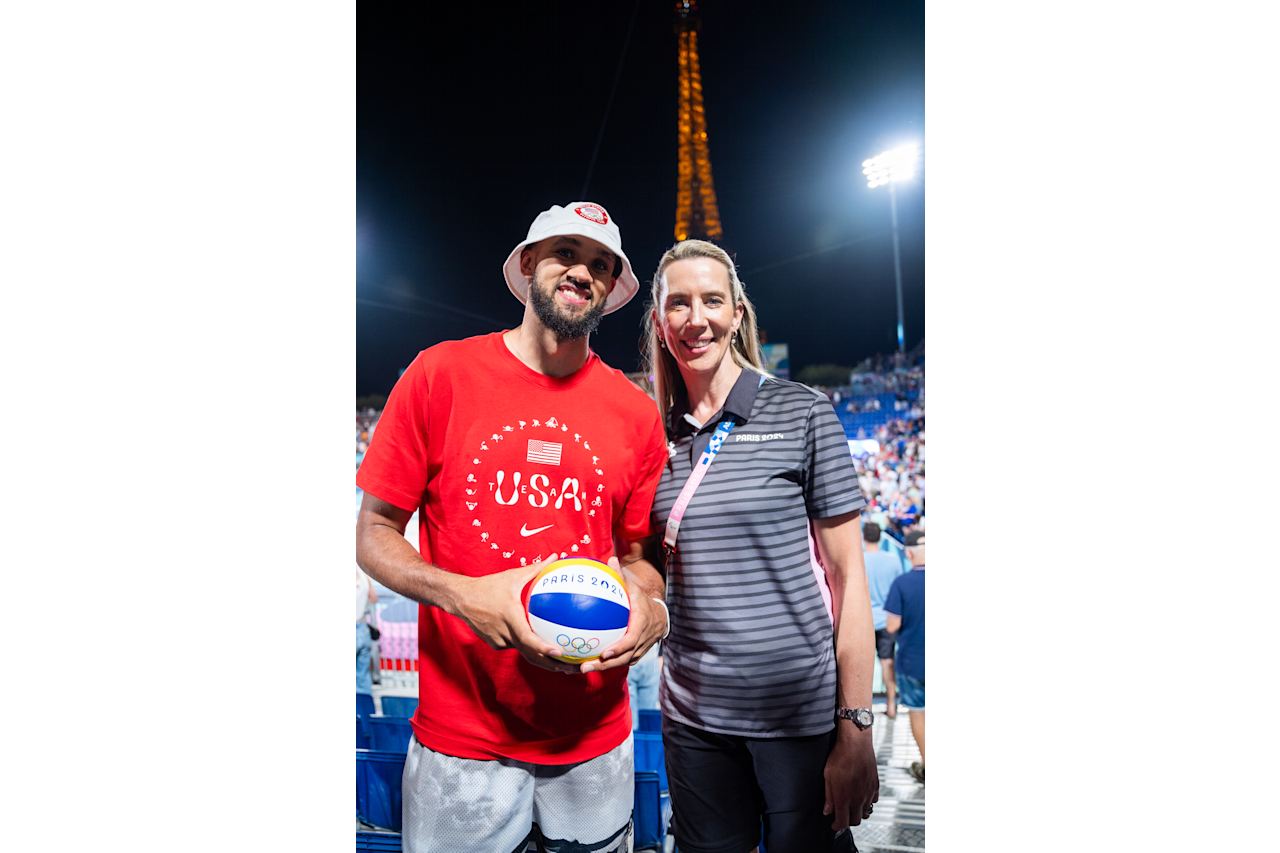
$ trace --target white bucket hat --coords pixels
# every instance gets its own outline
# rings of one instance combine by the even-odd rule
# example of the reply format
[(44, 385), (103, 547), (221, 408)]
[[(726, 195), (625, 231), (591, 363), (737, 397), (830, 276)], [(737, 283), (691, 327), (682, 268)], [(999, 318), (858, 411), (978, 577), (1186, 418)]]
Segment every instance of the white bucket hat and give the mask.
[(528, 245), (556, 236), (581, 236), (602, 244), (619, 257), (623, 268), (605, 302), (602, 313), (608, 314), (619, 309), (632, 299), (639, 289), (639, 283), (622, 248), (620, 232), (617, 224), (602, 206), (591, 202), (580, 201), (561, 206), (555, 205), (539, 214), (530, 227), (526, 239), (515, 247), (503, 266), (504, 277), (511, 291), (522, 303), (526, 303), (529, 280), (520, 270), (520, 252)]

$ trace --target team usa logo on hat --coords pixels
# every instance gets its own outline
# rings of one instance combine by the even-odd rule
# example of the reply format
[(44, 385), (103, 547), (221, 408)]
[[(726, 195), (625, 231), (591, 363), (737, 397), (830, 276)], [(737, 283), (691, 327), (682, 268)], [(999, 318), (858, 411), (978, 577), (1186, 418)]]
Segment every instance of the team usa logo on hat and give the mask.
[(524, 240), (517, 244), (503, 264), (503, 274), (509, 289), (522, 304), (527, 302), (530, 277), (521, 270), (522, 254), (526, 248), (549, 238), (560, 236), (584, 237), (600, 244), (617, 256), (620, 266), (605, 300), (603, 313), (608, 314), (621, 308), (635, 296), (640, 286), (631, 264), (623, 250), (618, 224), (600, 204), (586, 201), (573, 201), (563, 206), (553, 205), (535, 218)]
[(601, 207), (597, 205), (588, 203), (575, 207), (574, 212), (585, 219), (600, 225), (606, 225), (609, 221), (607, 212)]

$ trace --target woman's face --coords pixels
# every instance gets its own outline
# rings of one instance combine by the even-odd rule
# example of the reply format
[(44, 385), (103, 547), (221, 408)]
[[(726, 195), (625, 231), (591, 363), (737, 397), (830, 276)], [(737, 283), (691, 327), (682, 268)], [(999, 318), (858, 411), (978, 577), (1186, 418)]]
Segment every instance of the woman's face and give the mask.
[(729, 353), (733, 336), (741, 322), (743, 307), (733, 302), (728, 272), (724, 265), (714, 259), (701, 257), (676, 261), (665, 267), (658, 311), (658, 327), (667, 348), (673, 355), (681, 372), (712, 374), (733, 361)]

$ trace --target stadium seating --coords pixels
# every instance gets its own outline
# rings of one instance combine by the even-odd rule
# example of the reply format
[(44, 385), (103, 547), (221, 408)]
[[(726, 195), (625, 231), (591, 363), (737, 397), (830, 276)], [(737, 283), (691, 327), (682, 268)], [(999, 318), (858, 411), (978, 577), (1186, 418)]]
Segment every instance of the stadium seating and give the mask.
[(633, 733), (635, 762), (635, 799), (634, 804), (635, 848), (655, 847), (661, 849), (670, 820), (670, 804), (663, 746), (661, 733), (653, 731), (637, 731)]
[[(401, 826), (401, 780), (411, 728), (407, 719), (375, 715), (357, 718), (357, 739), (366, 738), (373, 748), (357, 748), (357, 819), (365, 825), (391, 831), (381, 833), (357, 832), (357, 851), (397, 851), (401, 849), (399, 833)], [(662, 850), (668, 830), (671, 811), (661, 733), (657, 731), (636, 731), (634, 735), (635, 759), (634, 848)]]
[(381, 658), (385, 661), (416, 661), (418, 654), (417, 627), (417, 602), (405, 598), (389, 590), (385, 593), (379, 590), (380, 600), (376, 606), (377, 616), (377, 626), (381, 634), (379, 645)]
[[(892, 421), (909, 417), (907, 411), (894, 411), (895, 400), (900, 397), (912, 403), (919, 399), (919, 390), (909, 390), (897, 393), (859, 394), (844, 397), (834, 409), (849, 439), (857, 439), (859, 430), (864, 431), (867, 436), (872, 436), (879, 427)], [(878, 402), (879, 408), (875, 410), (863, 411), (864, 407), (873, 399)], [(854, 411), (848, 411), (851, 403)]]
[(356, 721), (356, 747), (359, 749), (367, 749), (371, 748), (371, 742), (369, 732), (364, 720), (366, 719), (357, 714)]
[(658, 772), (660, 780), (660, 787), (663, 792), (668, 791), (668, 783), (666, 771), (662, 738), (661, 732), (634, 732), (634, 738), (635, 770), (640, 771)]
[(418, 702), (417, 697), (390, 696), (383, 695), (380, 699), (381, 711), (384, 716), (408, 719), (412, 717), (416, 709)]
[(375, 712), (375, 706), (373, 696), (370, 694), (356, 692), (356, 705), (357, 715), (362, 717), (367, 716), (372, 716)]
[(370, 853), (402, 853), (402, 836), (397, 833), (373, 832), (365, 832), (357, 831), (356, 848), (357, 852), (366, 851)]
[(639, 721), (638, 731), (643, 732), (661, 732), (661, 711), (656, 709), (642, 709), (638, 711)]
[(636, 849), (662, 849), (670, 821), (670, 805), (669, 794), (660, 788), (659, 775), (655, 772), (637, 770), (635, 774), (634, 833), (634, 845)]
[(401, 779), (406, 756), (404, 751), (396, 752), (356, 749), (357, 819), (366, 824), (398, 832), (401, 828)]
[(370, 748), (376, 751), (397, 752), (404, 754), (407, 750), (412, 734), (412, 728), (407, 718), (382, 716), (371, 716), (364, 719), (370, 742)]

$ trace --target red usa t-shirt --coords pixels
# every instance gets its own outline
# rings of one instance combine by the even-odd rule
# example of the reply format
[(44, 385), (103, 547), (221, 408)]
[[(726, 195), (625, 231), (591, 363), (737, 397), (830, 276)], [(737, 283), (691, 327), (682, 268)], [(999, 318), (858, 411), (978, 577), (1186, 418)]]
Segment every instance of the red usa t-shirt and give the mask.
[[(555, 556), (584, 556), (603, 562), (615, 554), (613, 540), (632, 541), (648, 535), (650, 507), (668, 452), (655, 402), (593, 353), (571, 377), (555, 378), (534, 371), (511, 354), (500, 333), (438, 344), (420, 353), (394, 387), (357, 475), (357, 484), (369, 493), (404, 510), (419, 509), (419, 541), (422, 558), (441, 569), (471, 576), (485, 575)], [(569, 764), (594, 758), (618, 746), (629, 734), (631, 721), (624, 667), (585, 675), (561, 675), (530, 666), (515, 650), (493, 650), (462, 621), (438, 608), (419, 605), (419, 704), (411, 725), (422, 744), (438, 752), (470, 759), (508, 758), (542, 764)]]

